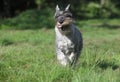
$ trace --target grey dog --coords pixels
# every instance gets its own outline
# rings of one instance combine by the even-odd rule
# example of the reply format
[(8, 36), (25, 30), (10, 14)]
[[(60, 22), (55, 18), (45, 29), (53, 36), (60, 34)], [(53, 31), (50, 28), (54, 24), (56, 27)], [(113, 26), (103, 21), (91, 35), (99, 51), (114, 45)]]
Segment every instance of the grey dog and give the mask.
[(61, 10), (58, 6), (57, 4), (56, 9), (56, 10), (54, 18), (55, 18), (56, 23), (55, 27), (56, 39), (56, 50), (57, 58), (60, 64), (62, 64), (64, 66), (68, 65), (72, 66), (77, 63), (79, 57), (83, 46), (82, 34), (81, 33), (76, 27), (74, 24), (72, 14), (69, 10), (70, 4), (64, 9), (66, 10)]

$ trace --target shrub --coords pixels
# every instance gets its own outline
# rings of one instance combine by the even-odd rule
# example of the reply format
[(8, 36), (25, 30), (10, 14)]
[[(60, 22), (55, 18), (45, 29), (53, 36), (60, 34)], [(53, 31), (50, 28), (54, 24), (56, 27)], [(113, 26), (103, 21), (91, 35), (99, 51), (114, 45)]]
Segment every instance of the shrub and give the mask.
[(53, 19), (53, 13), (52, 9), (48, 8), (46, 9), (40, 10), (36, 9), (32, 10), (28, 10), (22, 13), (18, 16), (14, 17), (16, 18), (11, 18), (5, 19), (2, 21), (0, 21), (1, 24), (0, 29), (38, 29), (44, 27), (49, 28), (53, 27), (53, 22), (54, 24)]

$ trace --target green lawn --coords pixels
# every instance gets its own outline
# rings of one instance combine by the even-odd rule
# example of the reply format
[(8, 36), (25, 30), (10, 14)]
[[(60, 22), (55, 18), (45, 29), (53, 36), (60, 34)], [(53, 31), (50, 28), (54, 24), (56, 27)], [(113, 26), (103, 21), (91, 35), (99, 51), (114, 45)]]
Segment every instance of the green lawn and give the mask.
[(0, 30), (0, 82), (120, 82), (120, 28), (115, 28), (95, 27), (90, 26), (86, 25), (87, 26), (83, 26), (80, 28), (83, 35), (84, 45), (82, 53), (79, 61), (79, 65), (74, 69), (66, 67), (62, 67), (58, 62), (56, 58), (55, 49), (55, 36), (54, 29), (48, 29), (44, 28), (33, 30)]

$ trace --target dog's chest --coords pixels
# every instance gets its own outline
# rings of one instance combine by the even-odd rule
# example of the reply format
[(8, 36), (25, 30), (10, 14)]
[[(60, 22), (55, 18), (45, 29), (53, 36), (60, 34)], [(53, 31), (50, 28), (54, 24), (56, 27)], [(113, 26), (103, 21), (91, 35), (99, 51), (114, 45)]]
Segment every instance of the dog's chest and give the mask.
[(66, 55), (67, 54), (71, 53), (74, 49), (74, 45), (72, 41), (67, 37), (66, 36), (62, 36), (60, 40), (57, 42), (58, 48), (62, 50), (62, 53), (63, 51)]

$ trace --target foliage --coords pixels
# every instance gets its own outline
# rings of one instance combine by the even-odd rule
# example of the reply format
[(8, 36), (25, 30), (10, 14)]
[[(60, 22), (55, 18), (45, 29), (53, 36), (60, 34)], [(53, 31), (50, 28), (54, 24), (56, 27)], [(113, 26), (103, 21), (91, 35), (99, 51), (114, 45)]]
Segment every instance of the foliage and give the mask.
[[(71, 4), (71, 8), (70, 6), (72, 13), (73, 11), (73, 16), (77, 18), (78, 19), (85, 19), (92, 18), (90, 19), (97, 18), (117, 18), (119, 17), (120, 19), (120, 2), (119, 0), (29, 0), (31, 1), (27, 0), (27, 1), (22, 0), (19, 2), (21, 2), (20, 4), (14, 1), (10, 3), (6, 0), (3, 0), (0, 2), (5, 4), (1, 5), (1, 11), (0, 16), (1, 18), (7, 16), (7, 15), (9, 16), (13, 16), (26, 9), (25, 6), (26, 8), (29, 4), (30, 7), (31, 6), (30, 8), (35, 8), (37, 4), (37, 9), (41, 10), (39, 11), (47, 12), (48, 14), (53, 13), (54, 10), (57, 4), (58, 4), (61, 9), (63, 9), (69, 4)], [(34, 2), (34, 7), (32, 4), (30, 6), (30, 3), (33, 3), (32, 2), (32, 1)], [(26, 2), (28, 5), (26, 5), (25, 3), (24, 7), (22, 4)], [(17, 6), (18, 5), (20, 6)], [(51, 11), (48, 11), (49, 10)]]
[(92, 2), (88, 4), (87, 7), (84, 8), (85, 11), (86, 9), (86, 13), (85, 14), (87, 18), (98, 18), (100, 14), (100, 10), (101, 8), (100, 4), (94, 3)]
[[(58, 4), (59, 5), (61, 9), (63, 9), (69, 4), (71, 4), (71, 10), (73, 11), (74, 17), (78, 18), (76, 19), (81, 19), (96, 18), (111, 18), (120, 17), (120, 9), (119, 11), (120, 7), (120, 1), (118, 0), (112, 1), (114, 0), (88, 0), (90, 1), (86, 0), (65, 0), (67, 1), (63, 0), (58, 1), (50, 0), (52, 1), (48, 0), (35, 0), (40, 2), (41, 3), (37, 6), (40, 6), (40, 8), (44, 8), (42, 7), (49, 8), (49, 7), (56, 8), (54, 7)], [(104, 4), (101, 4), (102, 1), (104, 1)]]
[(5, 19), (0, 21), (0, 29), (37, 29), (43, 27), (47, 28), (48, 26), (49, 28), (53, 27), (54, 22), (53, 18), (53, 14), (52, 9), (49, 8), (45, 9), (38, 10), (38, 9), (31, 10), (27, 10), (27, 11), (22, 13), (18, 16), (14, 17), (16, 18), (11, 18)]
[[(52, 1), (46, 0), (35, 0), (38, 6), (38, 8), (37, 9), (33, 9), (29, 10), (23, 12), (17, 16), (13, 18), (1, 19), (0, 20), (0, 29), (36, 29), (45, 27), (46, 28), (53, 28), (54, 26), (54, 13), (56, 4), (58, 4), (60, 7), (62, 9), (67, 6), (68, 3), (72, 4), (71, 5), (71, 7), (70, 7), (73, 14), (73, 16), (74, 18), (79, 20), (84, 19), (95, 19), (97, 18), (105, 20), (106, 19), (120, 17), (120, 6), (117, 4), (120, 4), (120, 2), (118, 0), (114, 0), (116, 1), (114, 2), (110, 0), (103, 0), (104, 2), (104, 3), (102, 6), (100, 2), (102, 0), (98, 1), (90, 0), (91, 1), (84, 0), (76, 1), (78, 0), (70, 1), (71, 0), (67, 1), (56, 1), (50, 0)], [(106, 21), (102, 21), (105, 22), (106, 24)]]

